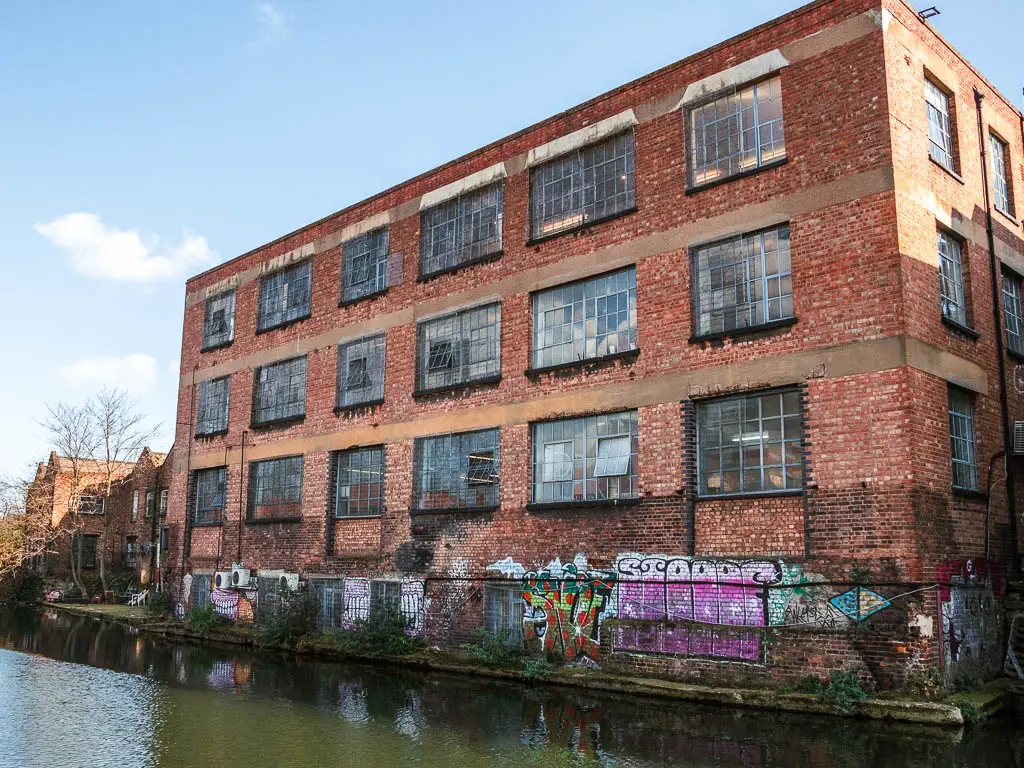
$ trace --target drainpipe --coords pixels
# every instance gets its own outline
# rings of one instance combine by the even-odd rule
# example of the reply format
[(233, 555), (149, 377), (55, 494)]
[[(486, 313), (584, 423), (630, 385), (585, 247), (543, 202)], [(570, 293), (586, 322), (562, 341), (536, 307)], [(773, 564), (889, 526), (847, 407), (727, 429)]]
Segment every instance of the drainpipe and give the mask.
[[(1012, 429), (1010, 423), (1007, 389), (1005, 358), (1003, 344), (1003, 328), (999, 298), (1002, 292), (999, 285), (1000, 273), (998, 269), (989, 190), (987, 144), (983, 123), (982, 106), (984, 95), (978, 89), (974, 88), (978, 129), (983, 192), (986, 217), (986, 230), (990, 264), (993, 315), (1000, 388), (1000, 404), (1003, 423), (1003, 449), (1008, 456), (1012, 445)], [(1018, 559), (1017, 518), (1013, 477), (1008, 462), (1005, 476), (1006, 496), (1009, 515), (1011, 544), (1011, 568), (1016, 571), (1018, 567)]]
[(243, 490), (244, 476), (244, 457), (245, 439), (248, 431), (243, 430), (241, 436), (240, 459), (239, 499), (239, 509), (238, 532), (236, 561), (242, 563), (242, 527), (244, 508)]
[(196, 384), (195, 380), (198, 364), (193, 367), (191, 386), (189, 420), (187, 431), (186, 490), (185, 516), (183, 542), (182, 573), (183, 577), (186, 569), (186, 562), (190, 556), (191, 538), (192, 531), (191, 522), (191, 496), (193, 491), (191, 481), (191, 470), (190, 470), (194, 423), (194, 410), (196, 395)]

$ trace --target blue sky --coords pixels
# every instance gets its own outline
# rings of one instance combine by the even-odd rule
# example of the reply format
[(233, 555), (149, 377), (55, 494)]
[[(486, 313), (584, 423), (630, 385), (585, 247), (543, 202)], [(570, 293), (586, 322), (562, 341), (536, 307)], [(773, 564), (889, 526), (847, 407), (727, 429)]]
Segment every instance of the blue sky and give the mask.
[[(0, 5), (0, 247), (6, 291), (0, 306), (0, 471), (19, 471), (48, 452), (39, 420), (48, 401), (80, 401), (106, 382), (128, 388), (163, 431), (155, 447), (166, 450), (172, 443), (185, 276), (253, 248), (384, 188), (797, 7), (796, 0), (735, 0), (729, 4), (653, 1), (522, 0), (516, 3), (445, 2), (333, 3), (304, 0), (25, 2), (5, 0)], [(935, 25), (1018, 106), (1024, 77), (1019, 39), (1024, 20), (1021, 0), (944, 1)]]

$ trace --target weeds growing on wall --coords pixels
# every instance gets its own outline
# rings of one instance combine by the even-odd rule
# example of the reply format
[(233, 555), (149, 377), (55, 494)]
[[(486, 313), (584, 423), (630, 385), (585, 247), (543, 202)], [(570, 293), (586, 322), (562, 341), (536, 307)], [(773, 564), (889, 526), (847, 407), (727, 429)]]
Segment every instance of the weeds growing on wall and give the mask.
[(504, 635), (493, 633), (480, 629), (478, 633), (480, 640), (479, 644), (464, 643), (460, 645), (460, 651), (471, 659), (485, 666), (500, 667), (515, 666), (519, 659), (519, 654), (515, 649), (508, 646)]
[(316, 633), (317, 605), (314, 597), (306, 588), (295, 591), (286, 590), (281, 593), (278, 605), (264, 619), (258, 631), (261, 644), (293, 646), (303, 638)]
[(198, 634), (203, 635), (210, 631), (219, 621), (212, 604), (204, 606), (193, 606), (186, 615), (185, 619), (186, 623), (190, 629)]
[(863, 688), (859, 676), (853, 671), (840, 671), (831, 673), (828, 681), (819, 694), (819, 700), (831, 706), (838, 714), (850, 714), (863, 702), (869, 698), (868, 692)]
[(423, 650), (423, 643), (421, 639), (407, 634), (406, 621), (399, 610), (385, 604), (374, 607), (367, 618), (356, 620), (352, 628), (347, 630), (328, 630), (325, 634), (325, 639), (332, 648), (343, 653), (356, 654), (382, 654), (390, 656), (403, 656)]
[(555, 665), (545, 659), (539, 659), (531, 658), (523, 661), (523, 668), (522, 677), (525, 681), (533, 683), (541, 682), (547, 678), (555, 669)]

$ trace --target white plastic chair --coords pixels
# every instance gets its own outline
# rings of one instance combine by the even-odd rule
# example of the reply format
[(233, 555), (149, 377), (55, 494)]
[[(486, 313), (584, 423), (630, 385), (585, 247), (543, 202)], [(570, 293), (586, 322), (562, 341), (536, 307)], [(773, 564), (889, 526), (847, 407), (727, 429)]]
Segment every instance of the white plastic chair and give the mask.
[(134, 607), (140, 607), (145, 605), (149, 590), (147, 589), (132, 595), (127, 605)]

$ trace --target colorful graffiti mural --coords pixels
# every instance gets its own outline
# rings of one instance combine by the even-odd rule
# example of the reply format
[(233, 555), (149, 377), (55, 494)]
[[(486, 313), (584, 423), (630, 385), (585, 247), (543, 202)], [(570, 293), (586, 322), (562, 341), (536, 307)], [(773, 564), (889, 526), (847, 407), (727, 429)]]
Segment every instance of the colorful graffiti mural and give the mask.
[(255, 623), (256, 615), (256, 608), (259, 596), (259, 580), (257, 576), (252, 576), (247, 587), (243, 589), (233, 588), (228, 589), (214, 588), (209, 595), (217, 615), (243, 625), (251, 626)]
[(938, 597), (941, 617), (941, 642), (944, 666), (947, 677), (973, 673), (985, 675), (998, 669), (1001, 659), (999, 608), (997, 598), (1003, 592), (1004, 574), (999, 564), (991, 564), (982, 559), (949, 560), (936, 567), (936, 578), (939, 583)]

